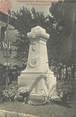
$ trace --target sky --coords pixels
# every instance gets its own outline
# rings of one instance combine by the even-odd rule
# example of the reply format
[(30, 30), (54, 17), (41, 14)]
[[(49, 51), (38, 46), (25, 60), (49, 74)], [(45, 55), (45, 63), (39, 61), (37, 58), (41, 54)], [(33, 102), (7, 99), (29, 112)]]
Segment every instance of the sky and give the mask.
[(13, 11), (14, 9), (14, 11), (18, 10), (23, 6), (27, 7), (29, 9), (33, 8), (33, 7), (37, 10), (35, 11), (40, 11), (45, 13), (43, 14), (49, 14), (49, 8), (51, 5), (53, 1), (55, 3), (59, 0), (0, 0), (0, 11), (1, 11), (6, 14), (8, 14), (8, 13), (9, 10)]

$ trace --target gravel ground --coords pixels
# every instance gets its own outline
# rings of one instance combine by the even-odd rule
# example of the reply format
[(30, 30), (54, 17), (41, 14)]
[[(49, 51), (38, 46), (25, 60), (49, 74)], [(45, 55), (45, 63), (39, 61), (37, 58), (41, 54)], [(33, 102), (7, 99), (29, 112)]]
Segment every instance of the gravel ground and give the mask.
[(40, 117), (76, 117), (76, 97), (74, 97), (70, 104), (63, 104), (60, 102), (53, 102), (55, 103), (52, 102), (45, 105), (36, 106), (25, 104), (18, 102), (13, 102), (9, 103), (11, 102), (5, 103), (0, 104), (0, 110), (12, 111), (19, 112), (23, 113), (36, 115)]
[(60, 102), (53, 102), (55, 103), (52, 102), (48, 103), (48, 104), (36, 106), (27, 104), (24, 104), (20, 102), (14, 102), (0, 103), (0, 110), (13, 111), (27, 114), (31, 114), (35, 115), (39, 117), (76, 117), (76, 87), (75, 89), (75, 93), (73, 94), (75, 94), (72, 99), (69, 103), (69, 104), (64, 103)]

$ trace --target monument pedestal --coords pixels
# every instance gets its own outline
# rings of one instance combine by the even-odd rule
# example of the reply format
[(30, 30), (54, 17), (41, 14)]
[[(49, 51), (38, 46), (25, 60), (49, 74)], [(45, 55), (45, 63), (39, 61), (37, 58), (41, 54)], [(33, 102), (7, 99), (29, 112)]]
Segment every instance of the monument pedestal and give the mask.
[[(50, 92), (51, 95), (52, 96), (53, 94), (54, 93), (55, 93), (56, 96), (55, 88), (56, 90), (56, 79), (53, 73), (49, 68), (48, 59), (47, 50), (46, 43), (49, 38), (49, 34), (46, 33), (45, 29), (44, 29), (39, 26), (35, 26), (37, 27), (32, 28), (31, 32), (26, 35), (29, 37), (30, 41), (30, 45), (28, 58), (27, 65), (26, 69), (23, 71), (22, 72), (18, 79), (18, 86), (21, 87), (28, 87), (28, 90), (29, 88), (31, 94), (36, 94), (48, 96)], [(54, 88), (54, 92), (53, 92), (52, 91), (53, 91)], [(51, 92), (52, 92), (52, 94), (51, 93)]]

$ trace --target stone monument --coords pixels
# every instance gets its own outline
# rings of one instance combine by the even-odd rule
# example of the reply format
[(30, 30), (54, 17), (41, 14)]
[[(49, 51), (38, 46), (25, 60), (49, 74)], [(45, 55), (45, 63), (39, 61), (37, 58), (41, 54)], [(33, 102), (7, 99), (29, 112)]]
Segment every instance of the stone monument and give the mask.
[(49, 93), (50, 93), (52, 96), (55, 91), (53, 93), (53, 89), (57, 88), (56, 87), (56, 79), (53, 73), (49, 68), (48, 59), (47, 51), (47, 47), (46, 45), (48, 38), (49, 40), (49, 35), (50, 34), (46, 33), (46, 30), (39, 26), (37, 26), (33, 28), (32, 27), (31, 32), (30, 31), (27, 35), (30, 40), (30, 44), (28, 57), (27, 66), (25, 70), (23, 71), (22, 72), (18, 79), (18, 86), (21, 87), (28, 87), (28, 90), (29, 88), (31, 94), (36, 93), (34, 94), (38, 93), (39, 95), (43, 94), (41, 95), (47, 95), (48, 97)]

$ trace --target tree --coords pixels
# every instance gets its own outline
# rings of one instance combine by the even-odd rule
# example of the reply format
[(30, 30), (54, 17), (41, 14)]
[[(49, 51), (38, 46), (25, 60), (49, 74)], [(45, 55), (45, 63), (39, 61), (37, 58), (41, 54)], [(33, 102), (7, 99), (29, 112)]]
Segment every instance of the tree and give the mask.
[[(72, 12), (70, 12), (71, 10), (69, 10), (68, 4), (65, 4), (65, 1), (63, 2), (60, 1), (56, 3), (53, 3), (49, 10), (52, 15), (53, 16), (44, 16), (44, 14), (40, 12), (36, 12), (34, 8), (32, 9), (31, 10), (31, 11), (26, 8), (22, 8), (13, 15), (17, 18), (16, 19), (14, 25), (17, 30), (19, 31), (19, 35), (18, 38), (14, 44), (17, 48), (17, 59), (22, 60), (24, 63), (25, 59), (27, 61), (28, 52), (29, 44), (30, 44), (29, 40), (27, 36), (27, 31), (28, 33), (31, 29), (33, 27), (38, 25), (46, 29), (47, 31), (50, 35), (50, 39), (49, 39), (47, 44), (48, 48), (49, 55), (49, 59), (53, 58), (55, 61), (64, 63), (65, 64), (71, 64), (74, 62), (71, 60), (72, 56), (72, 50), (74, 50), (73, 47), (72, 42), (72, 38), (74, 34), (75, 34), (73, 30), (74, 30), (73, 25), (74, 27), (74, 22), (70, 16), (70, 13), (72, 13), (73, 13), (74, 9)], [(72, 10), (72, 5), (70, 5), (70, 7)], [(73, 18), (73, 15), (72, 16)]]
[(72, 45), (71, 54), (70, 62), (73, 64), (76, 64), (76, 7), (75, 0), (65, 0), (64, 3), (65, 3), (64, 6), (64, 11), (65, 15), (67, 18), (68, 19), (71, 30), (70, 36), (72, 41)]
[[(53, 24), (54, 26), (51, 32), (50, 31), (51, 35), (51, 39), (52, 38), (50, 42), (51, 43), (51, 47), (50, 45), (51, 49), (49, 50), (53, 50), (50, 52), (52, 52), (53, 58), (59, 62), (61, 62), (65, 64), (70, 64), (71, 60), (72, 46), (72, 42), (71, 44), (72, 40), (71, 36), (72, 32), (72, 20), (70, 18), (70, 13), (68, 12), (71, 12), (67, 9), (68, 5), (67, 3), (65, 6), (65, 2), (63, 2), (59, 1), (59, 2), (52, 4), (52, 7), (50, 7), (50, 11), (52, 14), (55, 20), (55, 24)], [(65, 8), (66, 5), (66, 10)]]
[(18, 34), (17, 40), (13, 43), (14, 47), (15, 45), (17, 49), (17, 53), (16, 58), (22, 62), (27, 61), (28, 51), (29, 46), (30, 42), (27, 36), (27, 33), (30, 32), (32, 27), (39, 25), (45, 28), (46, 26), (46, 24), (45, 19), (46, 19), (44, 15), (42, 14), (44, 13), (36, 12), (34, 8), (31, 9), (31, 11), (26, 8), (22, 7), (24, 8), (21, 8), (20, 10), (15, 13), (14, 12), (14, 17), (16, 17), (14, 25), (15, 29), (17, 29), (19, 33)]

